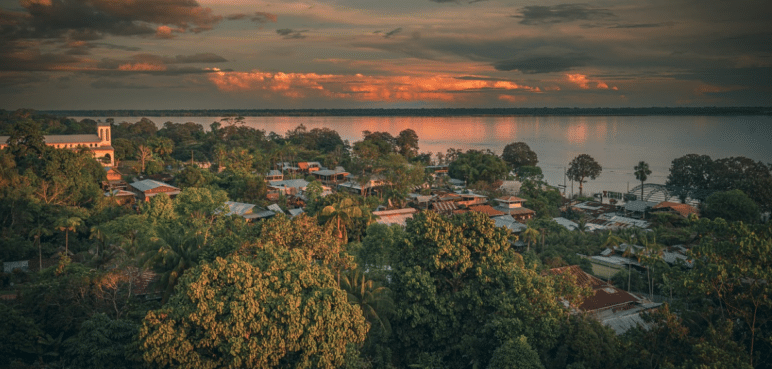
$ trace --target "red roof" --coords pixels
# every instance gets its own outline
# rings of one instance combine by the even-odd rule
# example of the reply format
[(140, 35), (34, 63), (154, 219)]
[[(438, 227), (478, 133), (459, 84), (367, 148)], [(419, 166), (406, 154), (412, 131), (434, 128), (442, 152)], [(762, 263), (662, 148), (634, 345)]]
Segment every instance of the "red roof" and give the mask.
[(604, 281), (585, 272), (577, 265), (551, 269), (547, 271), (551, 275), (560, 275), (567, 274), (575, 277), (578, 285), (591, 287), (593, 290), (593, 296), (587, 297), (578, 308), (584, 311), (591, 311), (627, 304), (638, 302), (639, 299), (627, 292), (605, 282)]
[(474, 211), (483, 213), (489, 216), (490, 217), (501, 216), (507, 214), (493, 208), (492, 206), (488, 205), (472, 205), (467, 208), (471, 211)]
[(671, 209), (678, 213), (683, 217), (687, 217), (691, 214), (698, 214), (698, 210), (695, 208), (687, 204), (670, 202), (665, 201), (656, 205), (651, 209)]

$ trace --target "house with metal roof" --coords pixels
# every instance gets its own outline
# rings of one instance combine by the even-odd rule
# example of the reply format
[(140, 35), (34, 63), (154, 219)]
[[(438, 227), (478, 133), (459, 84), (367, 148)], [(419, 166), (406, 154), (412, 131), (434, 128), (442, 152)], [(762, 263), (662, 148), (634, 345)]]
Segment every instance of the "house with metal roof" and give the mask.
[(571, 278), (577, 285), (592, 288), (593, 294), (582, 301), (579, 305), (572, 308), (587, 314), (614, 330), (616, 334), (621, 334), (631, 328), (644, 323), (641, 314), (645, 312), (659, 307), (661, 303), (654, 303), (641, 296), (627, 292), (585, 272), (578, 265), (549, 269), (546, 274)]
[(515, 196), (504, 196), (506, 197), (497, 198), (496, 200), (499, 204), (495, 209), (511, 216), (520, 222), (523, 222), (533, 218), (536, 212), (523, 206), (526, 200)]
[(417, 210), (413, 208), (406, 208), (402, 209), (379, 211), (375, 211), (371, 213), (377, 217), (376, 222), (380, 224), (389, 225), (397, 224), (403, 227), (406, 227), (406, 223), (408, 219), (412, 219), (414, 214), (417, 213)]
[(650, 210), (651, 213), (660, 212), (667, 212), (679, 215), (687, 219), (691, 214), (699, 215), (699, 210), (691, 205), (666, 201), (663, 201), (652, 207)]
[(325, 184), (331, 184), (335, 185), (346, 181), (346, 179), (350, 174), (342, 167), (339, 166), (334, 169), (323, 169), (317, 170), (311, 173), (315, 178)]
[(262, 209), (253, 204), (243, 203), (231, 201), (226, 201), (225, 204), (227, 208), (225, 215), (237, 215), (243, 217), (246, 221), (251, 222), (256, 220), (265, 219), (275, 216), (277, 214), (270, 210)]
[(129, 190), (131, 190), (140, 201), (148, 201), (151, 197), (162, 194), (173, 197), (180, 193), (180, 189), (163, 182), (157, 181), (150, 179), (146, 179), (129, 184)]
[(267, 182), (274, 181), (280, 181), (284, 179), (284, 176), (282, 172), (278, 170), (271, 170), (265, 175), (265, 179)]
[(299, 196), (305, 190), (309, 183), (309, 182), (303, 179), (290, 179), (292, 180), (270, 181), (268, 187), (269, 191), (276, 191), (286, 196), (291, 195), (295, 196)]
[(659, 203), (640, 200), (634, 200), (624, 204), (623, 208), (626, 216), (630, 216), (642, 219), (647, 211), (657, 205)]
[(311, 173), (322, 169), (322, 165), (318, 162), (313, 161), (311, 162), (298, 162), (298, 167), (302, 173)]

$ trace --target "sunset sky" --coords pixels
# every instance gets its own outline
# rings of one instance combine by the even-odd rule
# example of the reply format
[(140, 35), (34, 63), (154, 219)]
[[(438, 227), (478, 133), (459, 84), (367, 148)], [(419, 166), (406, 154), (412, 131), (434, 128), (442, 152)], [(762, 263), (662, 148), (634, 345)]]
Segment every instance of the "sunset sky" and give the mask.
[(69, 109), (381, 108), (514, 107), (766, 106), (772, 101), (772, 3), (767, 0), (627, 0), (582, 2), (493, 0), (340, 0), (336, 1), (116, 0), (0, 0), (0, 108)]

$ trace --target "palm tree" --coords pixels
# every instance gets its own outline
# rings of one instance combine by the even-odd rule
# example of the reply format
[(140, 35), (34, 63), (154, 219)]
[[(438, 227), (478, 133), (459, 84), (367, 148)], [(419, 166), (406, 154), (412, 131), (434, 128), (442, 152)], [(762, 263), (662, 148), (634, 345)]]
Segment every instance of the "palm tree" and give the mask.
[[(609, 231), (609, 232), (602, 246), (609, 248), (613, 250), (619, 249), (622, 244), (624, 244), (625, 240), (617, 235)], [(630, 267), (630, 263), (628, 263), (628, 293), (630, 290), (630, 274), (631, 270)], [(626, 252), (632, 248), (628, 247), (625, 251)]]
[(531, 242), (535, 242), (534, 243), (538, 241), (540, 235), (539, 231), (534, 228), (530, 227), (527, 228), (527, 229), (523, 231), (522, 236), (523, 240), (528, 242), (527, 243), (527, 251), (530, 251), (530, 248)]
[(65, 253), (67, 254), (69, 253), (68, 246), (68, 236), (69, 232), (75, 232), (82, 224), (82, 218), (75, 216), (73, 217), (67, 217), (59, 218), (57, 222), (57, 229), (61, 231), (65, 232), (66, 239), (65, 248)]
[(643, 200), (644, 189), (643, 186), (647, 178), (652, 172), (649, 168), (649, 166), (645, 161), (640, 161), (638, 165), (634, 167), (635, 173), (636, 178), (641, 181), (641, 200)]
[(33, 237), (37, 243), (39, 252), (39, 270), (42, 270), (42, 254), (41, 237), (45, 235), (46, 236), (53, 234), (49, 229), (41, 224), (39, 224), (29, 231), (29, 236)]
[(159, 284), (166, 287), (162, 301), (164, 303), (168, 301), (178, 280), (186, 270), (197, 265), (200, 258), (200, 253), (205, 242), (201, 230), (188, 230), (174, 226), (167, 228), (159, 229), (159, 237), (155, 238), (155, 242), (149, 243), (144, 256), (140, 263), (151, 267), (160, 274)]
[(359, 306), (362, 311), (365, 318), (370, 322), (371, 326), (376, 324), (384, 330), (387, 334), (391, 332), (388, 316), (393, 310), (394, 305), (390, 295), (391, 291), (386, 287), (380, 286), (371, 280), (367, 279), (365, 275), (360, 270), (356, 269), (349, 272), (344, 275), (341, 286), (342, 289), (347, 292), (348, 300), (351, 305)]
[(347, 227), (351, 222), (353, 218), (361, 217), (363, 212), (355, 203), (351, 198), (343, 198), (340, 202), (324, 207), (321, 212), (320, 220), (335, 229), (338, 234), (338, 238), (345, 243), (348, 238), (347, 235)]
[(106, 242), (105, 226), (97, 225), (90, 228), (90, 234), (89, 238), (97, 240), (96, 256), (98, 256), (100, 248), (99, 249), (99, 244), (102, 243), (102, 249), (104, 250)]
[(665, 245), (658, 243), (656, 239), (656, 235), (654, 234), (650, 240), (649, 237), (643, 237), (642, 241), (644, 248), (644, 255), (643, 259), (650, 265), (647, 265), (647, 278), (649, 281), (649, 286), (650, 298), (653, 298), (653, 278), (650, 271), (652, 266), (656, 264), (657, 261), (661, 259), (665, 246)]

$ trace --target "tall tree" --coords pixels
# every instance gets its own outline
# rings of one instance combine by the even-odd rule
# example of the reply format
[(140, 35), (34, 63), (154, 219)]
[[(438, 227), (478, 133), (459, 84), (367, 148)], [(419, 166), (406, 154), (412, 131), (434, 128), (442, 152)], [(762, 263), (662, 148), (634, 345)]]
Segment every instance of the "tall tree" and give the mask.
[(153, 152), (151, 148), (147, 146), (143, 145), (139, 145), (137, 149), (137, 155), (140, 162), (140, 166), (141, 172), (144, 172), (146, 167), (147, 162), (152, 158), (152, 154)]
[(644, 192), (643, 185), (644, 183), (652, 172), (649, 168), (648, 162), (640, 161), (638, 165), (634, 167), (635, 172), (634, 173), (636, 177), (641, 183), (641, 196), (640, 200), (643, 200)]
[(693, 248), (689, 259), (693, 261), (694, 268), (683, 276), (686, 295), (698, 302), (697, 306), (703, 318), (714, 322), (733, 321), (737, 324), (734, 336), (746, 347), (750, 366), (767, 367), (772, 360), (772, 342), (768, 339), (772, 332), (772, 286), (769, 282), (772, 278), (772, 224), (761, 226), (748, 225), (741, 223), (728, 223), (722, 219), (710, 220), (703, 218), (693, 225), (700, 236), (700, 245)]
[(398, 310), (392, 322), (400, 348), (396, 355), (405, 367), (423, 362), (426, 357), (436, 357), (439, 366), (451, 368), (487, 367), (495, 349), (508, 340), (524, 335), (537, 352), (554, 344), (557, 325), (568, 313), (559, 302), (558, 295), (571, 297), (575, 295), (560, 288), (556, 279), (542, 276), (535, 270), (525, 266), (521, 256), (515, 252), (508, 241), (509, 234), (482, 213), (470, 212), (449, 218), (430, 212), (420, 212), (407, 222), (406, 238), (395, 247), (391, 288), (394, 292)]
[(489, 151), (470, 150), (459, 155), (449, 166), (449, 174), (452, 178), (465, 179), (470, 185), (479, 181), (491, 183), (497, 180), (504, 179), (508, 172), (507, 164), (496, 155)]
[(516, 169), (525, 166), (529, 166), (533, 167), (537, 165), (538, 161), (537, 155), (525, 142), (518, 142), (514, 143), (510, 143), (503, 148), (502, 159), (509, 164), (511, 168)]
[(350, 198), (343, 198), (340, 202), (324, 207), (320, 213), (320, 220), (336, 231), (337, 235), (341, 242), (345, 243), (348, 241), (347, 228), (354, 218), (360, 217), (363, 215), (362, 211), (356, 203)]
[(391, 292), (386, 286), (381, 286), (372, 280), (368, 279), (365, 274), (360, 269), (355, 269), (345, 274), (342, 280), (341, 289), (347, 292), (348, 300), (350, 304), (357, 306), (361, 309), (364, 317), (371, 325), (371, 327), (377, 326), (387, 334), (391, 332), (391, 326), (389, 322), (389, 315), (393, 313), (394, 304), (391, 296)]
[(309, 264), (301, 253), (287, 250), (266, 248), (251, 258), (231, 257), (204, 264), (192, 270), (184, 276), (177, 294), (161, 310), (148, 312), (139, 333), (139, 343), (144, 359), (148, 364), (166, 367), (196, 368), (245, 367), (266, 368), (270, 367), (331, 369), (342, 366), (347, 345), (363, 343), (367, 332), (367, 326), (360, 309), (348, 303), (345, 292), (339, 289), (328, 269), (313, 263)]
[(56, 228), (60, 231), (65, 232), (65, 253), (68, 254), (69, 252), (69, 236), (68, 238), (70, 232), (75, 232), (82, 224), (83, 219), (77, 216), (65, 216), (57, 220)]
[(710, 195), (705, 201), (703, 215), (709, 219), (722, 218), (728, 221), (741, 221), (747, 223), (754, 223), (758, 222), (760, 218), (759, 206), (742, 191), (738, 189), (729, 191), (717, 192)]
[(569, 167), (566, 173), (570, 179), (579, 182), (580, 196), (582, 196), (583, 190), (583, 184), (586, 178), (595, 179), (600, 175), (602, 168), (590, 155), (582, 154), (576, 157), (569, 163)]
[(713, 160), (707, 155), (688, 154), (682, 157), (674, 159), (672, 162), (666, 184), (680, 198), (682, 202), (688, 197), (699, 199), (704, 201), (708, 194), (708, 190), (711, 186), (710, 184), (715, 173)]
[(398, 149), (398, 153), (407, 159), (415, 157), (418, 153), (419, 148), (418, 145), (418, 136), (414, 130), (410, 129), (405, 129), (399, 133), (395, 140), (396, 145)]

